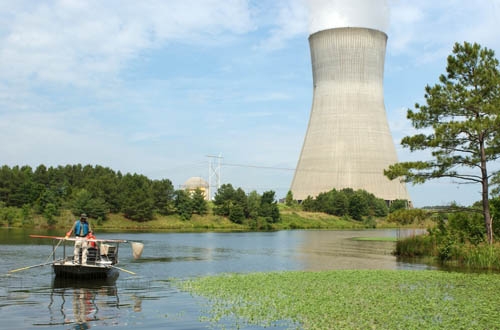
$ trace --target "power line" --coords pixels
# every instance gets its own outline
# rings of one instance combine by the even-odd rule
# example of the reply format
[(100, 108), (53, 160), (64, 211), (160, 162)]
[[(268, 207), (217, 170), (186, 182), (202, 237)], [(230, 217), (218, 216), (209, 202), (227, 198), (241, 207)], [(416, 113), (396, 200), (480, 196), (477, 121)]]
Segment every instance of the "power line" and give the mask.
[(235, 164), (227, 163), (223, 163), (220, 165), (225, 166), (239, 167), (256, 168), (265, 169), (280, 170), (295, 171), (295, 168), (286, 168), (282, 167), (264, 166), (255, 165), (243, 164)]

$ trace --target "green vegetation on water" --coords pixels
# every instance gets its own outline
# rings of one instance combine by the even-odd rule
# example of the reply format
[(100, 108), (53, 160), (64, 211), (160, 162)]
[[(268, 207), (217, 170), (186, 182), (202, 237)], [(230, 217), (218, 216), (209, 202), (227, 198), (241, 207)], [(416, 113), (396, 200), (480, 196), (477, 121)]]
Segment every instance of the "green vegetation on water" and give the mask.
[(176, 282), (181, 289), (208, 298), (210, 303), (208, 315), (202, 319), (216, 325), (221, 321), (235, 322), (234, 328), (247, 324), (269, 326), (286, 323), (290, 328), (311, 329), (499, 329), (500, 295), (496, 294), (500, 289), (500, 274), (471, 274), (431, 271), (347, 270), (345, 271), (260, 273), (244, 274), (228, 274)]

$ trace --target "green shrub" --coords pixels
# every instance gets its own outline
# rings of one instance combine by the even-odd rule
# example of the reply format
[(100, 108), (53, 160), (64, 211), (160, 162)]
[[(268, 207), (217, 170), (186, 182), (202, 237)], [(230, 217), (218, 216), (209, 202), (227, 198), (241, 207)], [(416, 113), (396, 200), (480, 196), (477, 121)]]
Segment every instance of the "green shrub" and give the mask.
[(421, 209), (398, 209), (389, 214), (386, 218), (387, 222), (401, 224), (399, 225), (421, 224), (431, 216), (428, 212)]
[(366, 228), (376, 228), (377, 223), (373, 217), (369, 216), (363, 220), (363, 223)]
[(408, 207), (408, 201), (406, 200), (397, 199), (397, 200), (392, 201), (389, 208), (389, 213), (392, 213), (398, 210), (407, 209)]

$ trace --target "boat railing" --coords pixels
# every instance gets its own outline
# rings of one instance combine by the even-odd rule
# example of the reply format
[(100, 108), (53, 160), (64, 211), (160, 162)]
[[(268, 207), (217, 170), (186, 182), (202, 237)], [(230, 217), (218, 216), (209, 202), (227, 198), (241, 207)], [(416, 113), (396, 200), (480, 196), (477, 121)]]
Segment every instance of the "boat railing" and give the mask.
[[(89, 247), (87, 250), (87, 264), (91, 265), (95, 265), (102, 262), (107, 263), (109, 262), (113, 265), (118, 263), (118, 251), (119, 243), (112, 242), (111, 244), (103, 242), (96, 242), (95, 247)], [(57, 259), (66, 262), (73, 261), (73, 255), (67, 255), (66, 250), (67, 245), (65, 241), (63, 244), (62, 259)], [(53, 246), (53, 252), (52, 254), (54, 263), (56, 260), (56, 250), (59, 245), (54, 243)], [(77, 259), (82, 260), (82, 248)]]

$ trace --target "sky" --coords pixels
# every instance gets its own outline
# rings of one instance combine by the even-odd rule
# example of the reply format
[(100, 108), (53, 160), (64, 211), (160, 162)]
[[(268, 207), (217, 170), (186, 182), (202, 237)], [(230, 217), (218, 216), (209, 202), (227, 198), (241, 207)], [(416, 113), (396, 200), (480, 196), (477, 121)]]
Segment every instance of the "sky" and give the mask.
[[(123, 173), (139, 173), (154, 179), (170, 179), (177, 189), (191, 176), (199, 176), (215, 184), (219, 172), (220, 183), (229, 183), (248, 192), (274, 190), (278, 199), (284, 197), (289, 190), (306, 131), (312, 100), (312, 77), (308, 38), (310, 33), (330, 27), (355, 26), (375, 28), (388, 34), (384, 82), (384, 95), (388, 121), (400, 161), (424, 159), (426, 155), (411, 153), (400, 146), (401, 139), (416, 132), (406, 118), (407, 109), (423, 102), (425, 84), (437, 84), (439, 75), (445, 72), (446, 60), (455, 42), (476, 42), (499, 53), (498, 22), (500, 18), (500, 0), (397, 1), (393, 0), (149, 0), (87, 0), (0, 0), (0, 165), (54, 166), (79, 163), (104, 166)], [(415, 207), (456, 203), (466, 206), (480, 199), (480, 187), (445, 180), (407, 187)]]

